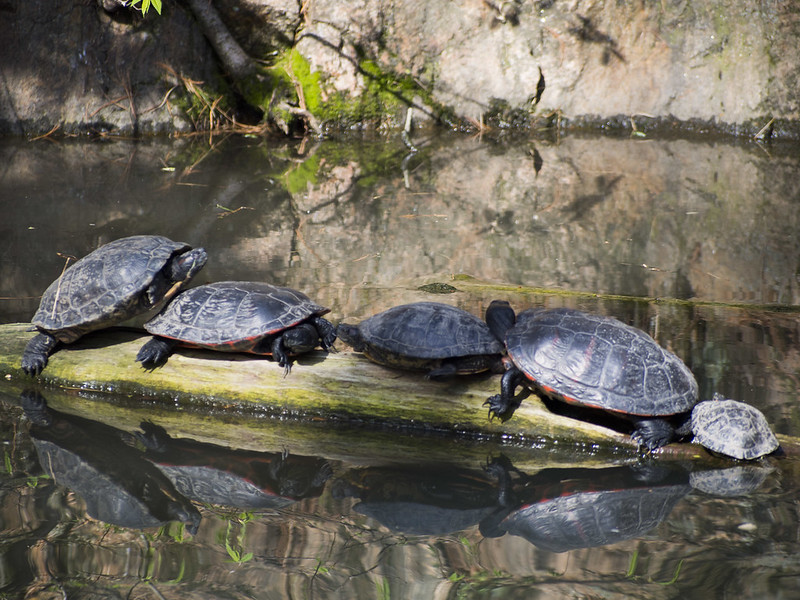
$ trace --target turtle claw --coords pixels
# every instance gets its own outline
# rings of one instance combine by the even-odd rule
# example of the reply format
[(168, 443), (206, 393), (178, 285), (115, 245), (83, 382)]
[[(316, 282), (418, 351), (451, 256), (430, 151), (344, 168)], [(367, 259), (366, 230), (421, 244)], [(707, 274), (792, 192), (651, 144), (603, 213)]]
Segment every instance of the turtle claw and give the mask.
[(674, 429), (668, 422), (662, 419), (642, 419), (636, 423), (635, 428), (631, 435), (632, 440), (636, 442), (640, 448), (644, 448), (648, 454), (670, 443), (675, 437)]
[(291, 361), (289, 357), (285, 352), (281, 352), (281, 353), (274, 356), (280, 367), (283, 367), (283, 373), (282, 377), (285, 378), (289, 375), (291, 371), (292, 365)]
[(502, 420), (504, 415), (508, 410), (507, 403), (503, 402), (502, 397), (500, 394), (489, 397), (483, 404), (483, 406), (489, 406), (488, 413), (488, 418), (490, 422), (495, 418), (499, 418)]
[(41, 373), (48, 363), (48, 358), (45, 356), (37, 356), (35, 357), (27, 356), (23, 358), (22, 369), (27, 375), (35, 377)]
[(175, 344), (171, 341), (154, 337), (141, 347), (137, 354), (136, 359), (146, 371), (152, 371), (164, 365), (172, 352)]
[(284, 345), (284, 336), (279, 336), (274, 341), (272, 347), (272, 353), (273, 359), (277, 362), (280, 367), (283, 367), (283, 378), (288, 376), (292, 368), (291, 360)]
[(38, 376), (48, 364), (48, 357), (55, 349), (58, 344), (56, 338), (48, 334), (40, 333), (33, 337), (27, 344), (22, 357), (21, 368), (27, 375), (34, 376)]
[(281, 377), (285, 378), (290, 374), (292, 365), (291, 364), (291, 363), (287, 361), (286, 363), (281, 365), (279, 362), (279, 366), (283, 366), (283, 376)]

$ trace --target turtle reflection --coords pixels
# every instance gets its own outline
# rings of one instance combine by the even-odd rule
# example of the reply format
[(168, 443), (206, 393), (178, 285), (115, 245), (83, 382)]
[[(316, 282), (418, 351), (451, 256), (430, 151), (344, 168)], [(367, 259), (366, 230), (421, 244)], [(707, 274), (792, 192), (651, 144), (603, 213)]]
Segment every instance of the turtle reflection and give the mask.
[(37, 451), (42, 468), (59, 484), (72, 489), (85, 500), (87, 514), (99, 520), (122, 527), (143, 528), (160, 526), (171, 521), (183, 522), (192, 534), (196, 532), (202, 517), (193, 504), (177, 491), (170, 480), (142, 456), (141, 452), (124, 442), (125, 433), (107, 425), (50, 409), (39, 392), (23, 392), (21, 402), (27, 416), (31, 421), (30, 434)]
[(665, 519), (679, 500), (692, 490), (689, 471), (679, 465), (655, 465), (615, 466), (603, 468), (546, 468), (529, 475), (514, 467), (508, 459), (502, 456), (491, 461), (484, 468), (472, 469), (442, 465), (372, 467), (349, 470), (331, 484), (334, 497), (353, 497), (359, 500), (353, 510), (378, 521), (393, 531), (414, 535), (444, 535), (478, 525), (484, 537), (499, 537), (507, 533), (522, 537), (538, 547), (553, 552), (603, 545), (643, 535)]
[(497, 509), (498, 496), (496, 478), (482, 469), (468, 469), (445, 465), (403, 465), (352, 469), (333, 481), (331, 492), (333, 496), (339, 498), (351, 497), (360, 500), (354, 507), (355, 511), (378, 521), (393, 531), (414, 535), (442, 535), (465, 529), (474, 525)]
[(301, 499), (319, 496), (332, 472), (330, 464), (322, 458), (290, 455), (283, 453), (265, 453), (230, 449), (208, 443), (170, 437), (163, 428), (148, 421), (140, 425), (143, 432), (137, 435), (147, 448), (144, 456), (158, 467), (183, 495), (196, 501), (235, 507), (241, 509), (279, 508), (293, 503)]
[(500, 509), (480, 523), (481, 533), (486, 537), (498, 537), (507, 533), (522, 537), (543, 550), (558, 552), (610, 544), (642, 536), (654, 528), (666, 518), (680, 499), (691, 490), (688, 471), (679, 466), (653, 464), (599, 468), (546, 468), (532, 475), (524, 474), (504, 460), (495, 460), (488, 468), (498, 479)]
[(749, 494), (759, 489), (773, 470), (772, 466), (757, 464), (743, 464), (725, 468), (693, 471), (690, 475), (690, 482), (693, 489), (708, 495), (720, 497), (735, 497)]

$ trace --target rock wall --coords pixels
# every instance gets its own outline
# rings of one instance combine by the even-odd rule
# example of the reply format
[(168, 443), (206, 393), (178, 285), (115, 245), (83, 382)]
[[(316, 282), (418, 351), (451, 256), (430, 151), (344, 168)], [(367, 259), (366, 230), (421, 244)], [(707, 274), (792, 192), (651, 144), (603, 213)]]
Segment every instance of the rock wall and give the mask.
[[(800, 44), (800, 6), (793, 3), (721, 0), (623, 3), (599, 0), (433, 0), (421, 3), (416, 0), (237, 0), (218, 4), (222, 17), (243, 47), (264, 65), (277, 64), (292, 46), (310, 69), (310, 74), (290, 73), (287, 95), (304, 90), (289, 102), (318, 112), (317, 117), (329, 121), (337, 111), (373, 125), (399, 125), (408, 102), (450, 124), (487, 123), (510, 125), (545, 123), (636, 128), (681, 124), (753, 135), (773, 118), (770, 135), (800, 137)], [(117, 12), (112, 17), (96, 4), (34, 1), (14, 4), (0, 22), (0, 133), (29, 134), (45, 132), (57, 124), (66, 132), (86, 130), (137, 133), (192, 129), (192, 114), (163, 100), (177, 81), (164, 66), (206, 85), (219, 86), (218, 69), (213, 53), (183, 5), (167, 0), (161, 17), (152, 12), (144, 19)], [(258, 106), (269, 114), (277, 96), (268, 90)], [(541, 70), (546, 85), (539, 104), (534, 103)], [(264, 78), (273, 76), (267, 65)]]
[(218, 76), (213, 53), (197, 27), (185, 12), (168, 0), (161, 18), (153, 12), (144, 20), (121, 9), (111, 15), (94, 2), (74, 2), (66, 0), (13, 2), (0, 19), (0, 134), (39, 136), (58, 126), (60, 134), (143, 134), (193, 130), (193, 123), (185, 105), (177, 105), (178, 74), (198, 82), (211, 82)]
[(357, 55), (356, 48), (375, 58), (385, 68), (413, 77), (440, 103), (452, 108), (457, 116), (477, 120), (501, 106), (528, 111), (542, 70), (547, 85), (536, 112), (538, 116), (558, 110), (566, 118), (594, 117), (597, 122), (622, 115), (643, 122), (652, 117), (742, 126), (753, 120), (798, 119), (800, 106), (797, 78), (800, 61), (800, 7), (791, 3), (733, 2), (623, 2), (570, 0), (514, 1), (470, 0), (420, 3), (415, 0), (354, 0), (336, 3), (312, 0), (308, 5), (307, 25), (300, 35), (298, 45), (316, 68), (331, 75), (330, 86), (341, 86), (357, 80), (353, 62), (341, 59)]

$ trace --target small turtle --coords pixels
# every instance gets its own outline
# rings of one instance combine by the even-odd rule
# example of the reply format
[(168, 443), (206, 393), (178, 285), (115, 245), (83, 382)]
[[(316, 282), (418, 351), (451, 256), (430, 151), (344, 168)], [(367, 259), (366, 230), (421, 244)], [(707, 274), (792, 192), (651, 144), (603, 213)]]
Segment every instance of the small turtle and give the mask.
[(22, 358), (22, 368), (27, 374), (38, 375), (47, 364), (49, 355), (55, 351), (59, 343), (71, 343), (89, 332), (114, 325), (145, 312), (161, 301), (173, 295), (181, 284), (185, 284), (206, 264), (207, 256), (203, 248), (193, 249), (189, 246), (160, 236), (141, 235), (119, 239), (102, 246), (75, 263), (47, 288), (42, 297), (40, 305), (32, 320), (39, 333), (29, 341)]
[(493, 301), (487, 311), (486, 319), (497, 337), (504, 335), (508, 358), (501, 384), (501, 394), (487, 398), (490, 416), (505, 416), (516, 403), (514, 394), (517, 387), (524, 384), (537, 388), (549, 396), (576, 406), (593, 408), (611, 413), (633, 423), (633, 439), (650, 450), (657, 449), (683, 434), (690, 411), (697, 401), (698, 385), (692, 373), (678, 357), (661, 347), (646, 333), (612, 318), (564, 308), (551, 310), (535, 309), (522, 312), (512, 327), (506, 328), (515, 321), (513, 311), (506, 301)]
[(469, 374), (489, 370), (500, 371), (503, 345), (492, 333), (487, 324), (468, 312), (449, 305), (432, 302), (419, 302), (394, 307), (369, 318), (357, 325), (339, 324), (336, 334), (339, 338), (372, 361), (383, 366), (426, 371), (429, 378), (442, 378), (458, 374)]
[(693, 408), (691, 416), (691, 428), (696, 442), (713, 452), (744, 460), (753, 460), (777, 451), (779, 447), (779, 442), (770, 428), (764, 415), (756, 408), (744, 403), (728, 399), (717, 393), (712, 400), (700, 402)]
[(311, 301), (309, 297), (298, 291), (265, 283), (228, 281), (203, 285), (182, 292), (158, 315), (145, 324), (145, 329), (155, 337), (141, 348), (136, 358), (145, 368), (154, 368), (164, 364), (176, 346), (200, 348), (229, 352), (244, 352), (262, 355), (271, 355), (284, 369), (284, 376), (291, 370), (290, 356), (308, 352), (320, 345), (327, 351), (331, 349), (336, 337), (333, 325), (321, 316), (330, 310)]

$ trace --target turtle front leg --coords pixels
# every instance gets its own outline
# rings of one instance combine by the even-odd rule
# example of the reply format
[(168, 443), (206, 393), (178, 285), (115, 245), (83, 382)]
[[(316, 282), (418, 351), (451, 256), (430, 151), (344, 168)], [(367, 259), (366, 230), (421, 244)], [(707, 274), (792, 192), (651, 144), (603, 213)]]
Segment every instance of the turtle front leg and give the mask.
[(515, 398), (515, 389), (522, 383), (525, 378), (524, 374), (513, 366), (503, 374), (501, 381), (501, 393), (490, 397), (484, 402), (484, 406), (489, 405), (489, 419), (492, 420), (495, 416), (502, 418), (518, 404)]
[(177, 344), (176, 341), (158, 337), (154, 337), (143, 345), (137, 354), (136, 361), (140, 362), (145, 369), (153, 369), (163, 366), (167, 361)]
[(284, 338), (286, 335), (286, 331), (284, 334), (277, 336), (272, 343), (271, 353), (274, 360), (284, 369), (283, 373), (283, 377), (285, 377), (290, 373), (292, 365), (290, 358), (284, 343)]
[(667, 420), (658, 418), (652, 419), (639, 419), (634, 422), (634, 430), (630, 437), (641, 447), (644, 446), (651, 452), (673, 441), (677, 436), (674, 428)]
[(306, 322), (286, 330), (280, 335), (275, 338), (272, 343), (272, 355), (279, 365), (284, 367), (284, 376), (288, 375), (291, 369), (291, 363), (289, 355), (296, 355), (308, 352), (316, 348), (320, 341), (320, 335), (316, 325)]
[(337, 336), (337, 330), (329, 321), (321, 317), (317, 316), (311, 320), (317, 332), (323, 349), (329, 352), (334, 350), (333, 345)]
[(28, 375), (35, 376), (41, 373), (48, 363), (48, 358), (55, 350), (58, 345), (58, 340), (52, 335), (45, 333), (39, 333), (28, 342), (22, 356), (21, 366), (23, 371)]

